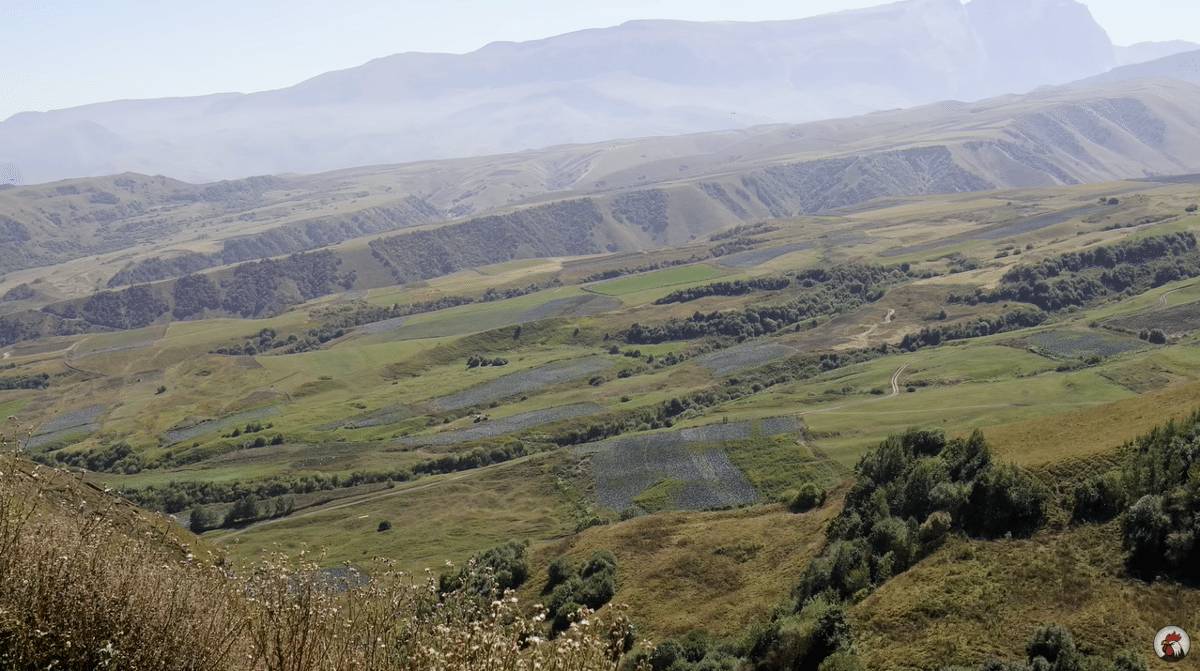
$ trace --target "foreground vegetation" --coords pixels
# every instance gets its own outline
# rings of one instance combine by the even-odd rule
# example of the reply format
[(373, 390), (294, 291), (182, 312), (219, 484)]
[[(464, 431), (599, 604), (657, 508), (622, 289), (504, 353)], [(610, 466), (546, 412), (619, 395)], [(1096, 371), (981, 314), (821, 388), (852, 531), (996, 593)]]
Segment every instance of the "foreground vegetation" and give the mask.
[(195, 539), (177, 540), (172, 531), (121, 509), (119, 502), (87, 490), (76, 479), (5, 454), (0, 460), (0, 665), (7, 669), (132, 669), (293, 671), (363, 669), (616, 669), (635, 642), (629, 621), (615, 608), (601, 616), (579, 607), (553, 626), (560, 634), (549, 640), (544, 614), (530, 613), (504, 586), (513, 579), (497, 575), (486, 559), (450, 579), (406, 574), (381, 562), (368, 577), (355, 571), (323, 573), (309, 557), (271, 557), (245, 571), (233, 572)]

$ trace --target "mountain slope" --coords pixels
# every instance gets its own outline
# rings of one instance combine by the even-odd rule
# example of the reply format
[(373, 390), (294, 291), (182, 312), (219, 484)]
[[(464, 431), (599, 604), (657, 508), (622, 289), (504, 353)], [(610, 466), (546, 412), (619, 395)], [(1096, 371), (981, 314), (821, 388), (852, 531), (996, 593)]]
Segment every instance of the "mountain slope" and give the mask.
[[(1067, 87), (967, 104), (952, 103), (793, 126), (765, 126), (742, 130), (551, 148), (537, 152), (349, 170), (318, 175), (259, 178), (203, 185), (130, 175), (0, 190), (0, 235), (6, 239), (0, 270), (11, 274), (0, 283), (0, 295), (42, 277), (38, 291), (49, 296), (80, 296), (100, 289), (175, 277), (214, 267), (421, 229), (403, 241), (420, 241), (421, 257), (383, 240), (371, 245), (382, 265), (359, 274), (359, 288), (389, 275), (398, 282), (426, 278), (474, 264), (519, 258), (643, 250), (683, 244), (729, 226), (775, 218), (829, 212), (880, 198), (1071, 184), (1200, 172), (1200, 86), (1157, 80), (1086, 89)], [(0, 302), (6, 313), (28, 304)], [(447, 224), (443, 233), (426, 230)]]
[(294, 172), (316, 172), (352, 166), (493, 153), (622, 137), (676, 134), (781, 122), (793, 123), (917, 105), (945, 99), (976, 99), (1074, 80), (1110, 69), (1115, 63), (1111, 42), (1083, 5), (1076, 2), (974, 0), (966, 7), (957, 0), (907, 0), (883, 6), (800, 20), (756, 23), (643, 21), (523, 43), (495, 43), (467, 55), (401, 53), (270, 92), (105, 103), (45, 113), (21, 113), (0, 124), (0, 163), (15, 164), (27, 182), (130, 171), (199, 180)]
[(1177, 54), (1200, 49), (1200, 44), (1181, 40), (1173, 40), (1158, 42), (1142, 42), (1127, 46), (1118, 46), (1114, 47), (1118, 66), (1134, 65), (1164, 58)]
[(1132, 81), (1142, 79), (1171, 79), (1196, 83), (1200, 83), (1200, 49), (1195, 49), (1153, 60), (1116, 68), (1108, 72), (1079, 81), (1079, 86), (1090, 86)]

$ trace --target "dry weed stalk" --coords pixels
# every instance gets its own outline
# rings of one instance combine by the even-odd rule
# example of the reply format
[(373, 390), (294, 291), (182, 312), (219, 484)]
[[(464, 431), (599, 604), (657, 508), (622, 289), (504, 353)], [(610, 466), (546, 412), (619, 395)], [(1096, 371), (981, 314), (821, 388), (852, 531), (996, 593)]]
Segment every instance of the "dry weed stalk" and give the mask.
[(67, 473), (35, 465), (16, 454), (11, 420), (8, 431), (0, 431), (0, 669), (104, 669), (194, 671), (615, 671), (632, 644), (632, 627), (621, 608), (607, 608), (603, 618), (583, 610), (569, 630), (551, 641), (545, 638), (544, 612), (528, 613), (511, 593), (487, 596), (466, 588), (440, 594), (436, 575), (412, 576), (382, 561), (369, 580), (350, 569), (336, 577), (321, 571), (309, 557), (271, 556), (241, 576), (193, 555), (134, 517), (127, 507), (97, 494), (87, 497), (87, 488)]

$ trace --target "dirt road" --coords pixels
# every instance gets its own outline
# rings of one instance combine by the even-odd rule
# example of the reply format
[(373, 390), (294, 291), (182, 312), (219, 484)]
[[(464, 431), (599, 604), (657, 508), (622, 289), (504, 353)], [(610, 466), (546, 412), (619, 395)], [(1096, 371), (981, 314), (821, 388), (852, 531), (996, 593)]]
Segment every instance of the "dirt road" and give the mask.
[(891, 387), (892, 389), (891, 396), (894, 397), (900, 394), (899, 378), (908, 367), (910, 365), (906, 363), (896, 370), (891, 379)]

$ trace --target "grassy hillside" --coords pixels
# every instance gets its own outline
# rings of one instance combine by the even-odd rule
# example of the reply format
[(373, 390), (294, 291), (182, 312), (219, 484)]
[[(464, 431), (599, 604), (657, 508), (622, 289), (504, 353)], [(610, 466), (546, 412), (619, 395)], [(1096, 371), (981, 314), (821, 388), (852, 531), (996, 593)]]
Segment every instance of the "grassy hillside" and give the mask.
[[(529, 542), (522, 602), (545, 601), (561, 627), (565, 605), (627, 603), (640, 630), (657, 644), (706, 630), (712, 655), (761, 660), (785, 632), (845, 622), (866, 668), (923, 668), (1021, 658), (1023, 646), (1042, 624), (1067, 625), (1084, 653), (1109, 660), (1175, 601), (1132, 614), (1116, 610), (1122, 598), (1151, 600), (1168, 583), (1138, 583), (1123, 569), (1121, 521), (1072, 522), (1075, 485), (1118, 466), (1120, 445), (1200, 405), (1197, 218), (1191, 184), (1148, 182), (888, 201), (872, 209), (733, 228), (708, 241), (670, 250), (502, 261), (408, 283), (365, 290), (335, 283), (347, 262), (277, 277), (277, 301), (250, 318), (220, 306), (175, 320), (176, 292), (152, 283), (167, 312), (138, 324), (90, 325), (94, 332), (21, 340), (0, 348), (0, 410), (32, 426), (25, 455), (83, 477), (195, 530), (241, 571), (274, 550), (312, 550), (320, 565), (370, 567), (378, 556), (407, 571), (458, 563), (511, 541)], [(899, 564), (872, 549), (866, 585), (842, 580), (838, 599), (796, 600), (794, 592), (835, 543), (863, 540), (834, 533), (846, 507), (862, 513), (849, 483), (868, 451), (913, 427), (941, 430), (953, 441), (983, 429), (997, 466), (1014, 465), (1045, 490), (1043, 521), (1009, 539), (976, 521), (957, 523), (945, 545), (926, 545)], [(63, 320), (133, 318), (141, 314), (129, 293), (115, 303), (58, 302)], [(980, 609), (1012, 624), (1015, 636), (969, 649), (951, 640), (984, 636), (988, 620), (970, 613)], [(219, 301), (239, 294), (234, 270), (212, 274)], [(551, 566), (576, 572), (547, 590)], [(898, 512), (882, 519), (896, 535), (908, 520)], [(1092, 628), (1102, 621), (1116, 629), (1107, 643)], [(932, 633), (921, 637), (909, 623), (926, 620)], [(1044, 577), (1026, 580), (1028, 556)], [(1192, 590), (1179, 587), (1178, 604), (1191, 604)]]

